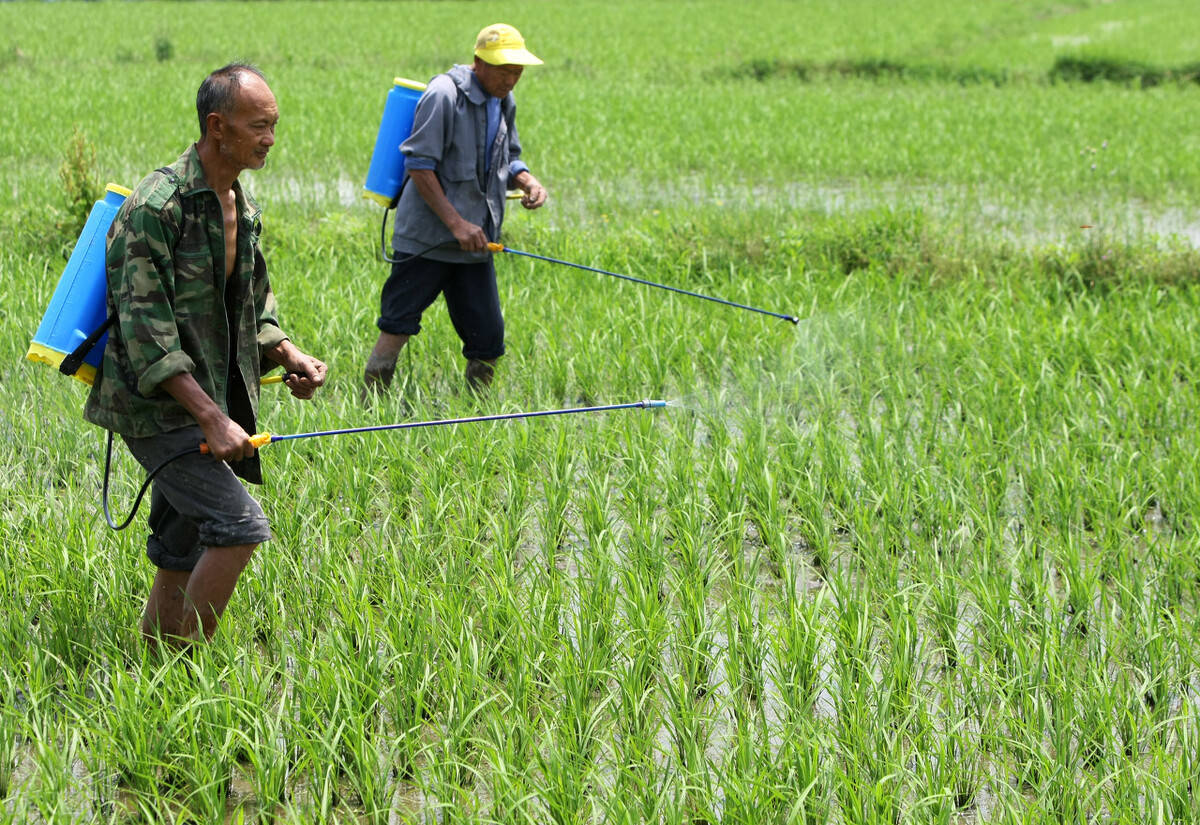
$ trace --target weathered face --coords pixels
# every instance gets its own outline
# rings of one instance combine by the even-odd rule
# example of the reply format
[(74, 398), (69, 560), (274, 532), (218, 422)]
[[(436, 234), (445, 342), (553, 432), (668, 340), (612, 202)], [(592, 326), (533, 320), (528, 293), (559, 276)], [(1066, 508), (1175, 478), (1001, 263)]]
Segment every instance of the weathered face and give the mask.
[(475, 58), (473, 69), (481, 85), (488, 94), (494, 97), (503, 98), (507, 96), (517, 84), (520, 79), (524, 69), (522, 65), (507, 64), (496, 66)]
[(276, 100), (265, 81), (255, 75), (245, 74), (235, 96), (233, 111), (227, 116), (215, 115), (219, 120), (216, 125), (210, 122), (210, 133), (217, 126), (216, 134), (221, 155), (224, 160), (237, 169), (259, 169), (263, 167), (270, 149), (275, 143), (275, 128), (279, 118)]

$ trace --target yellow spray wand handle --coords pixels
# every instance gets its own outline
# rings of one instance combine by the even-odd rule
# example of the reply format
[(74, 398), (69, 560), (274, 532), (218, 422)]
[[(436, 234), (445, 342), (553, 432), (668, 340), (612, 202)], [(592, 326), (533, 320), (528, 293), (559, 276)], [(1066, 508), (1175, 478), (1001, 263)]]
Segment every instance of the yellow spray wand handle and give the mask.
[(499, 243), (489, 242), (487, 246), (488, 251), (494, 253), (503, 252), (505, 249), (504, 245)]
[[(262, 432), (250, 436), (249, 440), (255, 449), (259, 449), (271, 442), (273, 437), (269, 432)], [(202, 442), (199, 447), (200, 454), (209, 454), (210, 450), (206, 442)]]

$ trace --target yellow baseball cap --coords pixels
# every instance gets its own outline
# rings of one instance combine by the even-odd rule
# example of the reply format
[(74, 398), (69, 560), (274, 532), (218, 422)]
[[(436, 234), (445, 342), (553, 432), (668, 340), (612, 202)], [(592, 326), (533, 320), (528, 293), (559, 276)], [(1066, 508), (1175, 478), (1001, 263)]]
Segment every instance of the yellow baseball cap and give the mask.
[(492, 65), (540, 65), (544, 62), (525, 48), (525, 41), (517, 29), (509, 25), (503, 23), (490, 25), (481, 30), (477, 38), (474, 52), (475, 56)]

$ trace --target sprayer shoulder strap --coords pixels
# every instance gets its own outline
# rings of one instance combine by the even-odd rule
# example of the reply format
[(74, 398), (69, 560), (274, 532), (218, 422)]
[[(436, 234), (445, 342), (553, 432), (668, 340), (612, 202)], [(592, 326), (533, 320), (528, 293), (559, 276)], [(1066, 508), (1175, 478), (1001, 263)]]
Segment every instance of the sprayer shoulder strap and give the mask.
[[(87, 356), (100, 339), (117, 320), (117, 313), (113, 310), (99, 326), (59, 363), (59, 372), (68, 376), (74, 375), (82, 365)], [(153, 192), (165, 194), (159, 208), (177, 191), (180, 181), (174, 170), (169, 167), (161, 167), (155, 171), (165, 176), (168, 187), (158, 186)]]
[(59, 370), (63, 375), (72, 376), (77, 372), (88, 354), (99, 340), (116, 321), (116, 313), (112, 312), (103, 323), (86, 338), (69, 354), (63, 358), (59, 365)]

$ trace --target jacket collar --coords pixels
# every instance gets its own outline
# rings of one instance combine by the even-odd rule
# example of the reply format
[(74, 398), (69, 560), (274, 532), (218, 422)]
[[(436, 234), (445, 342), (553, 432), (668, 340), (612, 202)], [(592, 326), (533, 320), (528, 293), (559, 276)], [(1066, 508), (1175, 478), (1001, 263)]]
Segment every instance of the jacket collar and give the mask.
[(471, 67), (463, 64), (456, 64), (447, 73), (456, 85), (472, 104), (480, 105), (485, 104), (489, 96), (483, 89)]
[[(177, 186), (181, 197), (189, 197), (204, 192), (213, 192), (206, 179), (196, 144), (192, 143), (171, 167), (177, 178)], [(239, 180), (235, 180), (233, 188), (243, 216), (252, 221), (258, 218), (261, 213), (257, 204), (242, 188)]]

